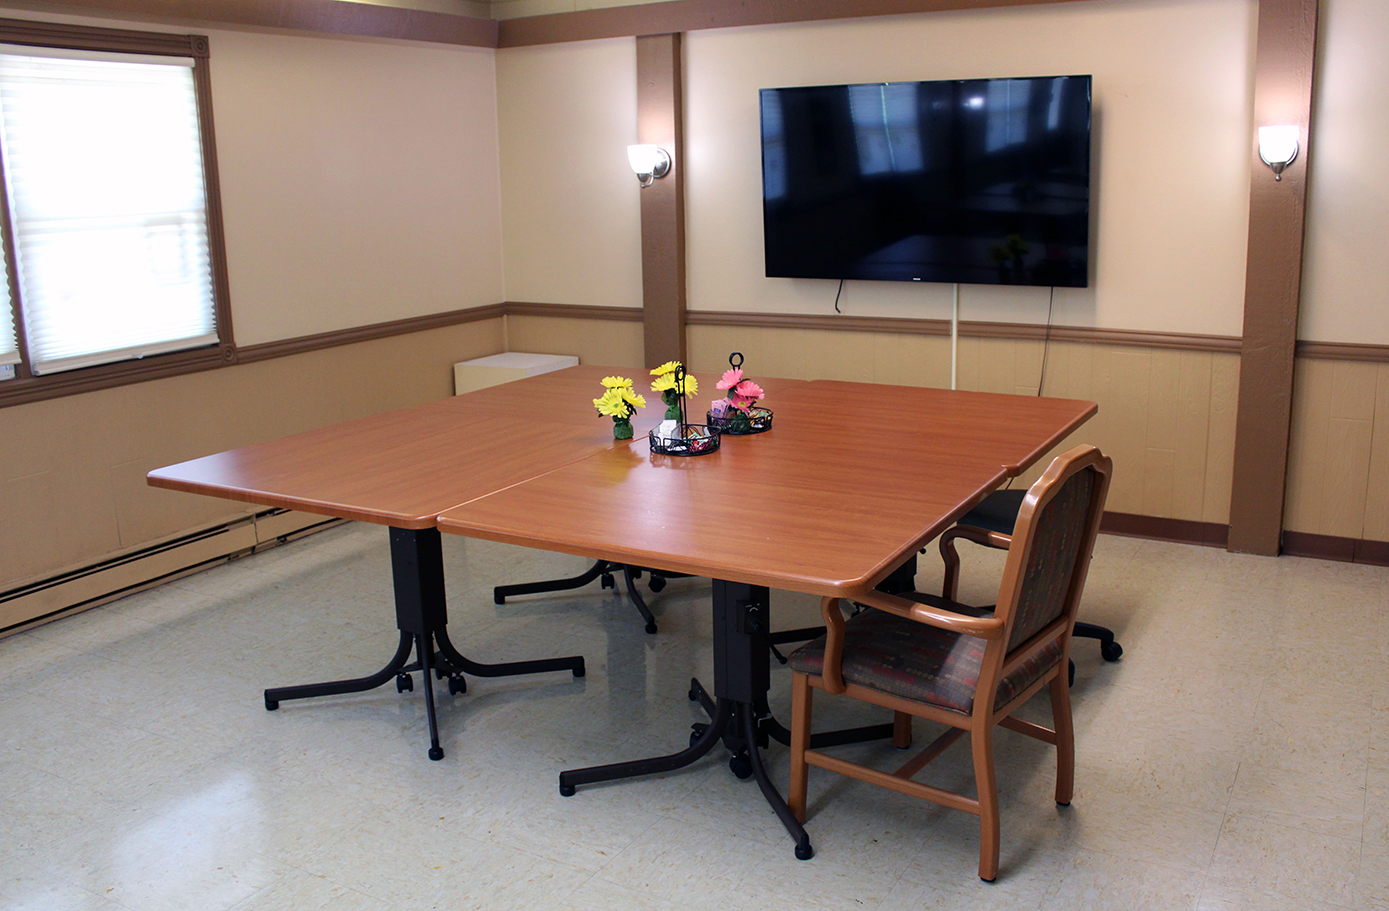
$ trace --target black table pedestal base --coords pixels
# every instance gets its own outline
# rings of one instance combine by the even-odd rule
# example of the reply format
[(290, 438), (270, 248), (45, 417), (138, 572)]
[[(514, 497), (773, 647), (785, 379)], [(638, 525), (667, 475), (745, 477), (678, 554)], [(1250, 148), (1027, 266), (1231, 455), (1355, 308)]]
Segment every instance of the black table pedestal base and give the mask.
[[(437, 529), (408, 530), (392, 527), (390, 537), (395, 600), (400, 640), (396, 653), (384, 668), (366, 677), (264, 690), (266, 710), (277, 710), (281, 701), (368, 691), (380, 687), (395, 677), (399, 692), (413, 691), (413, 671), (421, 672), (430, 738), (429, 759), (438, 761), (445, 755), (440, 745), (431, 674), (438, 679), (448, 678), (450, 694), (466, 692), (465, 673), (485, 677), (500, 677), (568, 670), (577, 678), (586, 675), (582, 656), (492, 664), (477, 663), (460, 654), (448, 638), (441, 540)], [(413, 650), (415, 661), (407, 664)]]
[(598, 559), (588, 570), (578, 576), (546, 581), (498, 586), (494, 588), (494, 603), (503, 605), (507, 597), (521, 595), (573, 590), (584, 586), (601, 577), (602, 588), (615, 588), (613, 574), (619, 572), (623, 575), (629, 599), (644, 621), (647, 634), (655, 634), (658, 630), (654, 617), (634, 581), (646, 572), (650, 575), (649, 584), (653, 592), (661, 592), (668, 578), (688, 578), (687, 574), (643, 569), (635, 566)]

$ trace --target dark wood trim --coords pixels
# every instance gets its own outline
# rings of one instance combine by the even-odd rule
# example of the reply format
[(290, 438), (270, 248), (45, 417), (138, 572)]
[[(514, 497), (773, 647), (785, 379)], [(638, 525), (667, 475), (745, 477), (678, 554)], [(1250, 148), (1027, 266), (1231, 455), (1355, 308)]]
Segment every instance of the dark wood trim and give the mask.
[(1377, 541), (1291, 531), (1284, 531), (1282, 537), (1282, 552), (1287, 555), (1384, 566), (1389, 566), (1389, 542)]
[(55, 47), (97, 51), (188, 57), (204, 60), (208, 57), (209, 48), (207, 36), (93, 27), (4, 18), (0, 20), (0, 43), (30, 46)]
[(237, 362), (245, 364), (334, 347), (489, 319), (503, 317), (506, 312), (506, 304), (493, 304), (385, 322), (242, 347), (237, 350)]
[(1298, 340), (1295, 347), (1296, 357), (1303, 358), (1356, 361), (1378, 363), (1389, 363), (1389, 345), (1362, 344), (1335, 342), (1321, 342)]
[(47, 11), (59, 9), (68, 14), (109, 15), (133, 15), (171, 23), (227, 24), (326, 34), (384, 38), (490, 48), (498, 46), (498, 23), (494, 20), (343, 0), (148, 0), (49, 0), (42, 8)]
[(644, 317), (643, 310), (639, 308), (520, 302), (509, 302), (499, 305), (505, 308), (506, 315), (626, 321), (641, 322)]
[(685, 148), (684, 144), (682, 38), (681, 33), (639, 36), (636, 40), (638, 121), (637, 130), (638, 142), (658, 145), (672, 156), (669, 173), (640, 190), (644, 329), (644, 360), (648, 368), (670, 361), (686, 361), (685, 315), (686, 307), (685, 207), (684, 188)]
[(1307, 168), (1311, 151), (1309, 144), (1318, 0), (1260, 0), (1254, 75), (1254, 126), (1295, 123), (1301, 131), (1300, 153), (1278, 181), (1258, 156), (1256, 129), (1250, 129), (1249, 148), (1252, 169), (1242, 353), (1235, 443), (1229, 547), (1232, 551), (1272, 556), (1279, 553), (1291, 426), (1291, 409), (1302, 264)]
[(501, 20), (497, 45), (504, 48), (605, 38), (657, 35), (709, 29), (787, 23), (1060, 3), (1074, 0), (856, 0), (851, 4), (841, 0), (673, 0), (666, 2), (614, 7)]
[(21, 376), (0, 382), (0, 408), (57, 398), (228, 366), (220, 347), (209, 346), (200, 348), (39, 376)]
[(1223, 548), (1227, 546), (1229, 526), (1224, 524), (1122, 513), (1106, 511), (1102, 518), (1100, 529), (1103, 533), (1188, 544)]
[[(945, 320), (880, 317), (836, 316), (812, 314), (789, 314), (691, 310), (686, 313), (686, 324), (757, 328), (816, 329), (828, 331), (845, 331), (942, 336), (949, 336), (949, 322)], [(1211, 352), (1240, 353), (1241, 340), (1235, 337), (1131, 330), (1102, 329), (1086, 327), (1052, 326), (1049, 333), (1052, 340)], [(1047, 327), (1039, 324), (961, 321), (960, 336), (975, 337), (1042, 340), (1047, 337)]]

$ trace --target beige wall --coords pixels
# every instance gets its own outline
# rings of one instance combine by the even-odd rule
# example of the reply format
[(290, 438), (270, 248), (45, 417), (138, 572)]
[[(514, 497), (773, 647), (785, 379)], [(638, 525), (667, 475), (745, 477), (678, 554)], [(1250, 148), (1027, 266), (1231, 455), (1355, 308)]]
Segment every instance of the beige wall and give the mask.
[(156, 467), (364, 415), (444, 397), (452, 393), (452, 363), (503, 350), (503, 319), (489, 320), (19, 406), (0, 409), (0, 439), (12, 441), (0, 472), (0, 497), (6, 521), (0, 522), (0, 588), (223, 518), (246, 514), (243, 504), (147, 487), (144, 474)]
[(1352, 538), (1389, 541), (1389, 365), (1314, 359), (1299, 359), (1295, 376), (1294, 405), (1285, 524), (1288, 530)]
[(581, 364), (608, 366), (639, 370), (643, 368), (643, 323), (638, 321), (600, 320), (511, 314), (507, 316), (507, 350), (546, 354), (578, 355)]
[[(1057, 449), (1083, 442), (1096, 445), (1115, 459), (1116, 470), (1107, 508), (1113, 511), (1206, 522), (1228, 523), (1238, 365), (1236, 355), (1053, 341), (1047, 350), (1044, 395), (1098, 401), (1100, 413)], [(941, 337), (865, 332), (718, 327), (701, 325), (689, 329), (690, 363), (695, 370), (725, 369), (730, 349), (744, 352), (750, 374), (945, 387), (949, 385), (949, 339)], [(1040, 341), (967, 338), (960, 340), (958, 387), (971, 390), (1037, 395), (1044, 347)], [(1018, 483), (1029, 483), (1045, 468), (1046, 457)]]
[(213, 91), (235, 331), (238, 344), (250, 344), (497, 302), (504, 299), (493, 52), (481, 49), (228, 32), (211, 34)]
[(642, 306), (639, 185), (627, 162), (626, 145), (636, 142), (636, 64), (633, 38), (498, 50), (497, 69), (506, 282), (506, 299), (516, 301), (632, 307)]
[[(758, 88), (788, 85), (1079, 73), (1094, 74), (1093, 209), (1097, 216), (1091, 289), (1057, 289), (1055, 319), (1058, 324), (1229, 335), (1241, 333), (1250, 158), (1251, 57), (1255, 4), (1249, 0), (1109, 1), (696, 32), (687, 37), (687, 94), (689, 305), (692, 309), (832, 313), (835, 283), (763, 277)], [(949, 286), (851, 281), (840, 307), (858, 316), (948, 317)], [(1044, 322), (1048, 291), (967, 285), (961, 289), (962, 314), (966, 319)]]
[(1389, 4), (1381, 0), (1322, 0), (1311, 147), (1304, 266), (1299, 337), (1319, 341), (1389, 344), (1389, 257), (1385, 257), (1385, 237), (1389, 219), (1389, 170), (1384, 167), (1384, 149), (1389, 146), (1389, 43)]

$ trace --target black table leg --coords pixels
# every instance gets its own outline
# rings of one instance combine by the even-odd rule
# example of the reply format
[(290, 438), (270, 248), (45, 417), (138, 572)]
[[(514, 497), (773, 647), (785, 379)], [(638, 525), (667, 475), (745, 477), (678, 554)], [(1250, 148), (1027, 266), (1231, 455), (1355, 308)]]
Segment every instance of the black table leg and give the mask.
[[(495, 604), (504, 604), (507, 598), (515, 595), (544, 593), (577, 589), (601, 577), (603, 588), (615, 587), (613, 574), (620, 571), (623, 575), (629, 599), (642, 618), (647, 633), (654, 634), (658, 632), (656, 621), (635, 583), (644, 570), (640, 567), (598, 559), (588, 570), (578, 576), (538, 582), (496, 586), (493, 595)], [(647, 570), (651, 575), (650, 586), (654, 592), (662, 591), (668, 578), (687, 578), (688, 574)]]
[[(807, 860), (814, 854), (806, 831), (792, 814), (768, 776), (759, 751), (767, 736), (760, 728), (770, 681), (767, 635), (768, 588), (713, 580), (714, 695), (710, 724), (697, 726), (693, 743), (687, 748), (671, 755), (560, 772), (560, 794), (572, 797), (577, 786), (674, 770), (689, 765), (710, 751), (720, 738), (733, 754), (729, 768), (740, 778), (756, 778), (763, 795), (796, 843), (795, 856)], [(704, 694), (693, 680), (691, 694)]]
[[(465, 672), (478, 676), (497, 677), (567, 670), (577, 678), (586, 675), (582, 656), (495, 664), (476, 663), (461, 655), (448, 638), (441, 539), (437, 529), (402, 529), (391, 527), (390, 540), (395, 601), (400, 640), (396, 654), (383, 669), (367, 677), (332, 682), (268, 689), (263, 693), (267, 710), (278, 709), (280, 701), (368, 691), (396, 678), (400, 692), (414, 689), (409, 673), (420, 671), (422, 675), (430, 742), (428, 755), (431, 760), (442, 759), (431, 674), (438, 679), (448, 678), (450, 693), (466, 692)], [(406, 664), (413, 649), (416, 661)]]

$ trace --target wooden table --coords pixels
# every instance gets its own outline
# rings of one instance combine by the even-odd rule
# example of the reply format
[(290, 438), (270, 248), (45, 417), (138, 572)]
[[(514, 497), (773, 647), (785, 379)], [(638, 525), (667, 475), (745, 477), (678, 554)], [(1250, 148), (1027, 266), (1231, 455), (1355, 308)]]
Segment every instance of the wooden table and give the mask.
[[(714, 700), (704, 700), (712, 723), (697, 730), (688, 749), (666, 756), (561, 772), (560, 791), (570, 797), (579, 785), (676, 769), (695, 761), (722, 740), (733, 754), (730, 766), (739, 777), (753, 776), (796, 843), (797, 858), (813, 854), (808, 837), (768, 778), (759, 753), (776, 726), (768, 711), (769, 587), (851, 599), (877, 586), (909, 586), (917, 551), (1008, 478), (1023, 471), (1097, 411), (1093, 402), (819, 381), (785, 387), (769, 404), (775, 409), (774, 427), (767, 434), (724, 438), (719, 451), (690, 459), (651, 454), (645, 440), (594, 454), (522, 483), (447, 510), (436, 519), (441, 531), (714, 578)], [(704, 691), (692, 681), (691, 699)]]
[[(382, 670), (361, 678), (265, 690), (265, 706), (272, 711), (284, 700), (366, 691), (396, 679), (399, 690), (413, 688), (410, 672), (422, 671), (432, 759), (442, 759), (430, 672), (448, 678), (450, 693), (466, 691), (465, 675), (500, 676), (562, 671), (584, 676), (582, 656), (495, 664), (475, 662), (462, 655), (448, 636), (441, 541), (434, 522), (439, 512), (609, 449), (629, 446), (612, 440), (612, 423), (595, 415), (590, 401), (603, 391), (599, 379), (614, 372), (611, 368), (577, 367), (410, 408), (379, 414), (158, 469), (148, 475), (149, 485), (390, 526), (390, 545), (399, 641), (395, 654)], [(660, 414), (650, 407), (638, 419), (639, 432), (654, 426)]]
[[(440, 531), (714, 578), (714, 697), (692, 680), (691, 697), (704, 701), (712, 722), (698, 728), (691, 747), (672, 755), (561, 773), (561, 793), (573, 794), (577, 785), (679, 768), (723, 742), (733, 753), (731, 766), (742, 778), (752, 775), (796, 841), (797, 857), (810, 857), (811, 843), (767, 778), (758, 747), (784, 732), (767, 710), (769, 648), (768, 587), (851, 598), (875, 587), (899, 590), (910, 585), (917, 550), (1009, 477), (1023, 471), (1097, 411), (1091, 402), (822, 381), (760, 380), (776, 413), (773, 430), (756, 436), (726, 436), (718, 453), (686, 459), (650, 454), (644, 435), (662, 416), (659, 398), (650, 394), (633, 442), (614, 443), (610, 424), (588, 410), (610, 368), (576, 367), (412, 408), (364, 418), (159, 469), (149, 474), (150, 485), (390, 526), (399, 647), (385, 668), (364, 678), (266, 690), (265, 706), (273, 711), (281, 700), (362, 691), (422, 671), (433, 759), (442, 758), (429, 674), (436, 669), (462, 692), (465, 673), (493, 676), (564, 670), (583, 676), (582, 657), (486, 665), (465, 659), (447, 637)], [(698, 413), (715, 396), (714, 375), (699, 375)]]

